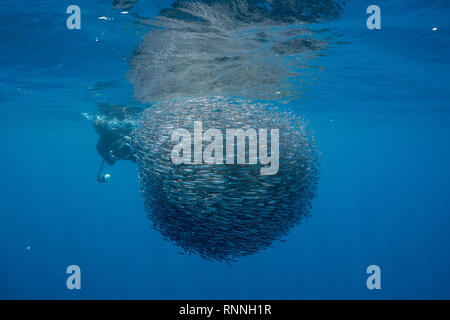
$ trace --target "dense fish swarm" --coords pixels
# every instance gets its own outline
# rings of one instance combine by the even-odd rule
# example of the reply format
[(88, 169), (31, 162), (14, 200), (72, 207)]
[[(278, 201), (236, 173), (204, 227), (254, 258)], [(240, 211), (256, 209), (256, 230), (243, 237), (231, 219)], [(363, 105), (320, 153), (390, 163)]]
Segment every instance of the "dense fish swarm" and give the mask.
[[(253, 254), (272, 245), (273, 241), (283, 237), (309, 214), (319, 176), (319, 153), (310, 130), (301, 118), (268, 106), (243, 100), (216, 97), (189, 99), (155, 105), (145, 110), (134, 134), (134, 142), (138, 160), (140, 185), (146, 209), (155, 229), (167, 239), (177, 244), (189, 253), (197, 253), (206, 259), (230, 261), (242, 256)], [(172, 131), (183, 128), (193, 133), (194, 121), (203, 121), (203, 131), (211, 128), (220, 129), (224, 134), (226, 129), (279, 129), (279, 172), (275, 175), (260, 175), (260, 165), (239, 164), (183, 164), (175, 165), (170, 158), (175, 143), (171, 141)], [(208, 144), (203, 141), (203, 148)]]

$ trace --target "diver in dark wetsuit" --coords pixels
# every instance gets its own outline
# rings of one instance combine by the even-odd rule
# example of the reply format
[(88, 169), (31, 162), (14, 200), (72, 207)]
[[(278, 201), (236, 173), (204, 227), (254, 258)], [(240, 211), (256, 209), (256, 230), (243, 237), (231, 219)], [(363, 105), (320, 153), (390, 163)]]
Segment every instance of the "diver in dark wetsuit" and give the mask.
[(98, 119), (94, 121), (94, 127), (99, 136), (99, 140), (96, 147), (98, 152), (109, 165), (114, 165), (117, 160), (135, 160), (131, 144), (131, 139), (130, 135), (133, 127), (130, 123), (123, 123), (108, 121), (104, 119)]
[(142, 109), (131, 107), (125, 107), (114, 105), (104, 104), (99, 106), (100, 114), (93, 124), (95, 130), (99, 136), (99, 140), (96, 146), (97, 151), (103, 159), (100, 169), (97, 176), (97, 181), (100, 183), (108, 182), (111, 176), (108, 174), (102, 174), (103, 167), (105, 162), (112, 166), (119, 160), (130, 160), (136, 163), (136, 156), (132, 146), (132, 142), (131, 133), (135, 126), (137, 118)]

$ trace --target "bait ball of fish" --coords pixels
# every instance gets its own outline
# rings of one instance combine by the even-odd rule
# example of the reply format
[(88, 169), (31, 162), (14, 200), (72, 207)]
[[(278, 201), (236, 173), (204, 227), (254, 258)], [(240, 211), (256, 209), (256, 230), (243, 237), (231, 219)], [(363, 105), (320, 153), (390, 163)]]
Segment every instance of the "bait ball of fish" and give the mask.
[[(295, 226), (302, 222), (309, 214), (319, 175), (319, 154), (312, 133), (302, 118), (264, 105), (240, 99), (229, 99), (215, 97), (182, 100), (155, 105), (145, 110), (134, 134), (134, 146), (138, 160), (140, 187), (146, 210), (154, 228), (162, 234), (164, 238), (180, 246), (188, 253), (197, 253), (206, 259), (232, 261), (240, 257), (253, 254), (272, 246), (273, 241), (283, 238)], [(279, 169), (276, 175), (260, 175), (261, 165), (239, 164), (174, 164), (171, 159), (171, 153), (175, 143), (171, 141), (172, 131), (183, 128), (193, 133), (194, 121), (202, 121), (203, 132), (211, 128), (220, 129), (225, 138), (226, 129), (279, 129)], [(203, 141), (203, 148), (208, 144)]]

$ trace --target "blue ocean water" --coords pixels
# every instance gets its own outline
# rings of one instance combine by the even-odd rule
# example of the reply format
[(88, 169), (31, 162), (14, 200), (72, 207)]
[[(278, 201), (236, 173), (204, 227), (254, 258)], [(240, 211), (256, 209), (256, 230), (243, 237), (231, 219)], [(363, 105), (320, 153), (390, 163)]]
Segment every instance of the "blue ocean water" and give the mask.
[[(312, 71), (288, 81), (306, 81), (299, 93), (287, 103), (294, 112), (307, 118), (314, 131), (322, 156), (320, 179), (310, 218), (292, 230), (284, 242), (231, 264), (207, 261), (196, 255), (179, 255), (181, 249), (166, 241), (152, 229), (140, 197), (136, 165), (124, 160), (107, 169), (113, 174), (111, 183), (99, 184), (94, 180), (101, 160), (95, 148), (98, 138), (90, 122), (82, 115), (95, 113), (99, 103), (132, 104), (146, 105), (145, 101), (136, 101), (133, 85), (127, 76), (130, 67), (128, 60), (143, 37), (152, 27), (146, 21), (159, 15), (162, 10), (171, 6), (171, 1), (140, 1), (126, 12), (112, 9), (111, 0), (76, 0), (82, 11), (82, 30), (68, 30), (66, 25), (68, 1), (13, 1), (5, 0), (0, 13), (0, 144), (2, 152), (0, 165), (0, 298), (5, 299), (449, 299), (450, 273), (450, 143), (450, 29), (448, 1), (349, 1), (343, 6), (340, 16), (323, 22), (305, 23), (328, 45), (309, 63)], [(82, 290), (68, 290), (66, 268), (70, 265), (79, 265), (82, 273)], [(381, 8), (382, 30), (368, 30), (366, 8), (375, 3)], [(381, 290), (368, 290), (366, 267), (375, 264), (381, 267)], [(273, 103), (285, 106), (287, 101), (271, 99)]]

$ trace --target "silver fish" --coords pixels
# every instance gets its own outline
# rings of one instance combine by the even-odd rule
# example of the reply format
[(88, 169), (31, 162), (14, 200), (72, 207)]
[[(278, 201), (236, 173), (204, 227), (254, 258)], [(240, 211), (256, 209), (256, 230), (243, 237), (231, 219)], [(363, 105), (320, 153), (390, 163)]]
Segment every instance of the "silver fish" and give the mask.
[[(285, 237), (289, 230), (308, 217), (319, 179), (320, 163), (320, 153), (315, 144), (313, 133), (303, 119), (284, 112), (274, 110), (265, 105), (241, 99), (228, 99), (221, 97), (183, 99), (168, 103), (157, 104), (145, 110), (139, 123), (133, 133), (134, 145), (137, 154), (140, 185), (140, 189), (148, 216), (156, 230), (189, 253), (196, 253), (209, 260), (232, 261), (239, 257), (249, 255), (270, 247), (274, 241)], [(171, 132), (177, 128), (184, 128), (191, 131), (195, 120), (203, 121), (203, 129), (216, 128), (223, 132), (230, 128), (280, 128), (279, 153), (279, 172), (271, 176), (260, 176), (260, 165), (214, 165), (173, 164), (170, 155), (175, 143), (171, 141)]]

